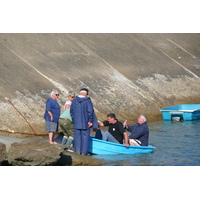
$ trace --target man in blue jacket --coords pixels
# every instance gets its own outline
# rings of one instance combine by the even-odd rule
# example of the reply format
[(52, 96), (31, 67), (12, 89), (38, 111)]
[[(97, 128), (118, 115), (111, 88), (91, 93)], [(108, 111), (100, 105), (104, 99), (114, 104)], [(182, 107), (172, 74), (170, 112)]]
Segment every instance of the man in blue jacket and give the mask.
[(98, 123), (94, 121), (97, 119), (94, 113), (93, 105), (91, 100), (90, 97), (87, 97), (88, 93), (88, 89), (84, 88), (83, 87), (80, 91), (80, 95), (75, 98), (72, 102), (70, 112), (73, 121), (74, 129), (74, 146), (76, 153), (86, 155), (88, 154), (89, 143), (90, 135), (90, 129), (91, 127), (95, 128), (93, 126), (94, 122), (96, 125)]
[(147, 117), (144, 115), (140, 115), (138, 118), (138, 119), (137, 123), (131, 126), (128, 126), (127, 122), (123, 122), (125, 123), (123, 124), (127, 130), (127, 131), (131, 132), (131, 135), (129, 135), (129, 141), (130, 145), (139, 146), (148, 146), (149, 133), (149, 129), (147, 123)]

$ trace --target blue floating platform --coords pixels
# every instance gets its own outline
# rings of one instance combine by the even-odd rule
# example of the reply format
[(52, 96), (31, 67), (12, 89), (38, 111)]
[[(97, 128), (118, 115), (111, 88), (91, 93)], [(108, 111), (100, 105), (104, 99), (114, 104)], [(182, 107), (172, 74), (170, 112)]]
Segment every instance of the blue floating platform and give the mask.
[(186, 120), (190, 121), (192, 120), (196, 120), (200, 119), (200, 104), (184, 104), (180, 105), (176, 105), (168, 107), (162, 108), (160, 111), (162, 112), (162, 116), (163, 120), (172, 120), (174, 118), (180, 118), (180, 120)]

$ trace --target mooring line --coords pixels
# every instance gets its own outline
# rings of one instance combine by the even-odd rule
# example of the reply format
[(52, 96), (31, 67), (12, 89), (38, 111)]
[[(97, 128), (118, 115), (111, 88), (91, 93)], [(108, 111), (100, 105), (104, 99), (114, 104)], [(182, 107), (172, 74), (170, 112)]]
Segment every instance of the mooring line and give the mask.
[(5, 98), (13, 107), (23, 118), (27, 123), (31, 129), (34, 133), (36, 136), (37, 134), (34, 130), (30, 124), (24, 116), (14, 105), (9, 99), (10, 98), (5, 97)]

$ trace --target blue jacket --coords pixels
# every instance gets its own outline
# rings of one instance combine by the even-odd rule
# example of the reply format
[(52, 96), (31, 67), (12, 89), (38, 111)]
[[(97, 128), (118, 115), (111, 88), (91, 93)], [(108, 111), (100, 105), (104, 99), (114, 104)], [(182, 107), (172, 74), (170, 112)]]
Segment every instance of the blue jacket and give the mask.
[(58, 102), (51, 98), (49, 98), (46, 102), (46, 109), (44, 115), (44, 119), (48, 121), (51, 121), (51, 118), (49, 114), (48, 115), (48, 111), (51, 111), (53, 115), (54, 119), (54, 121), (52, 122), (58, 123), (59, 118), (60, 114), (60, 107), (58, 103)]
[(148, 146), (149, 130), (147, 123), (144, 123), (142, 124), (137, 123), (132, 126), (128, 126), (128, 127), (127, 131), (131, 132), (131, 136), (130, 134), (129, 137), (131, 139), (136, 139), (140, 141), (141, 142), (141, 146)]
[[(73, 121), (74, 129), (88, 129), (88, 122), (90, 122), (94, 124), (96, 124), (96, 120), (95, 118), (96, 116), (94, 112), (92, 101), (91, 101), (90, 97), (86, 97), (80, 98), (82, 97), (77, 96), (72, 102), (70, 109), (70, 113)], [(94, 129), (94, 126), (93, 127)]]

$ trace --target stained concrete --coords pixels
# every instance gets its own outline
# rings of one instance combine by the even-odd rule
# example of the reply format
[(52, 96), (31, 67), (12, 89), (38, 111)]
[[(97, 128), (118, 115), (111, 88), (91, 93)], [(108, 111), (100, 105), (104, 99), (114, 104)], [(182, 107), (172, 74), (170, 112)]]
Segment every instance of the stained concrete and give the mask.
[(6, 145), (6, 151), (9, 151), (11, 144), (16, 142), (20, 142), (24, 139), (13, 137), (12, 137), (4, 135), (0, 135), (0, 142)]
[(120, 120), (128, 119), (130, 121), (136, 119), (139, 113), (144, 113), (151, 119), (161, 118), (160, 108), (176, 104), (199, 103), (200, 81), (200, 34), (0, 34), (0, 94), (1, 126), (1, 130), (11, 130), (23, 132), (32, 132), (30, 128), (25, 121), (19, 114), (4, 98), (7, 97), (25, 117), (35, 129), (37, 133), (45, 133), (44, 126), (43, 115), (45, 107), (45, 102), (53, 88), (60, 90), (59, 105), (64, 105), (68, 91), (71, 90), (78, 92), (81, 87), (85, 87), (89, 88), (96, 112), (99, 119), (103, 120), (108, 112), (115, 112)]

